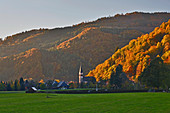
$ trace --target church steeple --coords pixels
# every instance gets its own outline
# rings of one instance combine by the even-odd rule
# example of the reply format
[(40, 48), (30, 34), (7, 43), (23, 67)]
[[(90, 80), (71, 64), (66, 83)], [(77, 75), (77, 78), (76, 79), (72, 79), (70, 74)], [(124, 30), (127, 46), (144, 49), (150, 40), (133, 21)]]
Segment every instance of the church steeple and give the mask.
[(82, 84), (83, 82), (83, 73), (82, 66), (80, 64), (79, 75), (79, 84)]
[(79, 75), (83, 75), (83, 71), (81, 66), (80, 64)]

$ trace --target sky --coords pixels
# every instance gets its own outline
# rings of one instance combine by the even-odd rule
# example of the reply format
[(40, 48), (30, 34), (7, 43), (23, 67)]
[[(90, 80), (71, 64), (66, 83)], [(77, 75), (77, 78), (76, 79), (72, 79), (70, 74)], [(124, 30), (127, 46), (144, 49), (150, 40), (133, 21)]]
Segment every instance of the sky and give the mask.
[(6, 36), (10, 36), (27, 30), (27, 31), (32, 29), (47, 28), (52, 29), (52, 28), (69, 26), (83, 22), (93, 21), (99, 18), (103, 17), (114, 16), (115, 14), (128, 13), (136, 11), (143, 12), (170, 12), (170, 0), (0, 0), (0, 38), (5, 38)]

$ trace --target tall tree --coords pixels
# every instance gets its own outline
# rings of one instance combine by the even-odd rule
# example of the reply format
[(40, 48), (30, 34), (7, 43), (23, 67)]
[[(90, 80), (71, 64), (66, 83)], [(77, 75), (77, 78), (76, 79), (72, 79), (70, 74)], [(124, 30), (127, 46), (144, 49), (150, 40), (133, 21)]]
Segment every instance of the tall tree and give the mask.
[(110, 85), (113, 86), (114, 82), (114, 78), (115, 74), (113, 70), (110, 77)]
[(113, 82), (116, 88), (119, 88), (117, 89), (121, 88), (122, 81), (120, 76), (122, 72), (122, 65), (119, 64), (116, 69), (116, 73), (114, 77)]
[(0, 91), (2, 91), (6, 90), (5, 84), (4, 83), (0, 83)]
[(20, 90), (23, 90), (21, 91), (25, 90), (25, 86), (23, 78), (21, 76), (20, 81)]
[(14, 90), (17, 91), (18, 89), (18, 80), (16, 79), (14, 83)]
[(165, 85), (163, 84), (167, 84), (163, 82), (167, 80), (164, 79), (167, 79), (166, 74), (165, 64), (164, 64), (162, 59), (159, 57), (154, 58), (152, 61), (151, 61), (149, 66), (144, 70), (139, 78), (139, 80), (140, 80), (142, 84), (144, 84), (150, 87), (155, 87), (160, 88), (158, 87)]
[(9, 81), (7, 84), (7, 91), (12, 91), (11, 85)]
[[(169, 64), (165, 64), (164, 69), (163, 75), (165, 76), (163, 80), (162, 81), (163, 88), (166, 88), (167, 90), (168, 91), (170, 87), (170, 65)], [(162, 73), (161, 72), (161, 74), (162, 74)]]

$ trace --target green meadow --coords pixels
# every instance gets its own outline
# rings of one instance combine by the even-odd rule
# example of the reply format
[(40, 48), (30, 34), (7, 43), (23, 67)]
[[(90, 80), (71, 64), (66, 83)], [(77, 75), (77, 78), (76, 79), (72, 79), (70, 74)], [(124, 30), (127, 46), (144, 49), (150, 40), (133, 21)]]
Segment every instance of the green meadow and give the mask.
[(170, 113), (170, 93), (120, 93), (100, 94), (49, 94), (49, 98), (46, 98), (47, 94), (43, 93), (32, 93), (30, 94), (22, 92), (0, 92), (0, 113), (54, 113), (106, 113), (158, 113)]

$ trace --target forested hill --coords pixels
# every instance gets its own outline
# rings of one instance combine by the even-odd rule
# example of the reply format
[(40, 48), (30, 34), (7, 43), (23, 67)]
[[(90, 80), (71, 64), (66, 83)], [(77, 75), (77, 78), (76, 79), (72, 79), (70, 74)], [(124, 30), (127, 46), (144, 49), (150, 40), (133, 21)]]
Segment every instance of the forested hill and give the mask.
[(170, 17), (170, 13), (146, 13), (134, 12), (123, 15), (118, 14), (113, 17), (104, 17), (92, 22), (82, 23), (68, 27), (51, 29), (41, 29), (37, 30), (25, 31), (21, 33), (6, 37), (5, 40), (0, 40), (0, 80), (10, 80), (19, 79), (20, 77), (27, 78), (32, 78), (36, 80), (49, 78), (52, 79), (54, 78), (62, 80), (77, 80), (78, 70), (81, 61), (81, 63), (85, 74), (89, 73), (88, 72), (107, 59), (112, 55), (117, 47), (121, 48), (127, 44), (132, 39), (134, 39), (143, 34), (151, 32), (155, 27), (159, 26), (162, 22), (167, 21)]
[[(159, 75), (159, 80), (165, 80), (170, 79), (170, 19), (168, 22), (164, 22), (159, 26), (161, 27), (156, 27), (151, 33), (147, 34), (141, 36), (136, 39), (131, 40), (128, 45), (125, 46), (120, 49), (119, 49), (108, 59), (103, 63), (98, 65), (94, 70), (90, 71), (88, 75), (86, 76), (93, 76), (99, 80), (100, 78), (105, 79), (110, 79), (110, 76), (113, 71), (115, 71), (116, 68), (119, 64), (122, 65), (123, 69), (129, 79), (134, 81), (138, 81), (138, 77), (142, 74), (147, 80), (148, 82), (150, 78), (150, 85), (151, 83), (152, 79), (158, 82), (155, 84), (159, 84), (157, 79)], [(161, 64), (161, 60), (163, 61)], [(143, 75), (144, 73), (147, 75)]]

